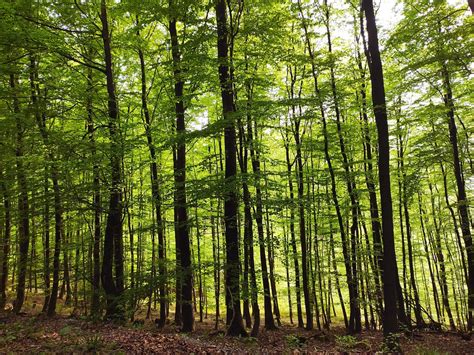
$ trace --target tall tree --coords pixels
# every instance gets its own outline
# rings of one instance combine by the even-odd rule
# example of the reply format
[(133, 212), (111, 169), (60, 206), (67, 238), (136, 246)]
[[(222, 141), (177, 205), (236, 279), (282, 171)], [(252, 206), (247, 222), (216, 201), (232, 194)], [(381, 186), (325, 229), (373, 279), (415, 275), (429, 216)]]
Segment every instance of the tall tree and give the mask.
[(53, 185), (54, 203), (55, 231), (55, 245), (53, 257), (53, 281), (47, 311), (48, 316), (54, 316), (56, 309), (56, 304), (58, 295), (59, 277), (61, 242), (63, 235), (63, 219), (62, 212), (63, 208), (61, 200), (61, 188), (59, 184), (59, 173), (55, 157), (52, 152), (50, 145), (49, 136), (46, 126), (46, 113), (40, 111), (45, 109), (45, 103), (40, 103), (39, 100), (40, 88), (39, 90), (37, 61), (34, 55), (30, 55), (30, 79), (31, 101), (33, 107), (35, 119), (44, 144), (47, 150), (47, 158), (51, 163), (50, 171)]
[(113, 68), (113, 62), (111, 46), (111, 35), (108, 18), (106, 0), (101, 0), (100, 13), (100, 18), (102, 25), (101, 31), (103, 44), (103, 52), (105, 65), (106, 85), (108, 96), (108, 122), (110, 141), (110, 165), (111, 171), (110, 192), (106, 228), (104, 237), (103, 258), (101, 278), (107, 301), (106, 318), (112, 318), (123, 319), (124, 315), (124, 311), (121, 298), (124, 290), (123, 240), (122, 239), (123, 230), (122, 209), (122, 190), (121, 151), (119, 111), (116, 94), (116, 89)]
[[(356, 264), (357, 252), (356, 248), (357, 244), (358, 212), (359, 208), (356, 192), (357, 189), (355, 180), (351, 170), (350, 159), (347, 154), (346, 143), (342, 131), (340, 107), (339, 103), (340, 99), (337, 91), (334, 62), (331, 57), (330, 62), (330, 70), (331, 88), (338, 136), (340, 149), (343, 160), (347, 190), (350, 198), (351, 217), (352, 223), (350, 227), (350, 246), (351, 251), (349, 256), (350, 262), (348, 283), (350, 295), (350, 309), (349, 332), (361, 332), (361, 318), (357, 280), (357, 262)], [(329, 54), (333, 56), (332, 42), (330, 26), (330, 8), (326, 0), (324, 1), (325, 12), (325, 20), (327, 40)]]
[(219, 65), (218, 69), (224, 120), (225, 169), (225, 190), (224, 213), (225, 229), (226, 251), (226, 271), (225, 275), (226, 279), (226, 295), (229, 299), (233, 314), (226, 334), (233, 336), (247, 336), (243, 323), (240, 302), (240, 273), (239, 244), (237, 218), (238, 207), (236, 177), (237, 172), (236, 151), (236, 135), (234, 122), (236, 114), (235, 110), (233, 89), (229, 73), (228, 40), (228, 30), (226, 8), (227, 0), (216, 0), (215, 4), (217, 25), (217, 48)]
[(175, 211), (175, 223), (177, 232), (177, 240), (179, 245), (180, 263), (180, 268), (178, 271), (181, 275), (181, 299), (182, 331), (188, 332), (193, 330), (194, 318), (192, 304), (192, 271), (190, 242), (188, 224), (188, 220), (186, 196), (186, 169), (185, 120), (185, 108), (183, 98), (184, 83), (179, 44), (176, 23), (176, 13), (177, 9), (173, 7), (173, 1), (170, 0), (171, 17), (169, 23), (169, 27), (173, 66), (175, 104), (176, 126), (177, 139), (176, 150), (176, 156), (174, 168), (176, 193), (175, 202), (176, 206)]
[[(247, 129), (253, 172), (254, 172), (256, 199), (255, 218), (257, 226), (257, 231), (259, 244), (260, 264), (262, 271), (262, 278), (264, 297), (265, 325), (265, 329), (270, 330), (276, 329), (273, 317), (271, 296), (270, 289), (269, 274), (267, 266), (267, 262), (265, 246), (265, 241), (263, 223), (263, 207), (261, 185), (260, 178), (261, 180), (260, 154), (256, 147), (257, 146), (256, 137), (258, 135), (256, 118), (254, 119), (253, 126), (250, 114), (247, 115)], [(249, 92), (247, 99), (251, 103), (251, 95)]]
[[(144, 52), (141, 45), (139, 45), (138, 54), (140, 63), (141, 81), (141, 100), (144, 119), (145, 132), (150, 158), (150, 173), (152, 193), (152, 197), (154, 205), (155, 220), (158, 237), (158, 260), (159, 282), (160, 306), (158, 326), (164, 327), (166, 319), (166, 290), (165, 271), (164, 248), (164, 228), (161, 207), (162, 202), (158, 172), (158, 167), (155, 143), (152, 134), (152, 118), (150, 114), (150, 110), (148, 104), (148, 94), (146, 66)], [(139, 27), (138, 15), (137, 17), (137, 27)], [(140, 36), (140, 33), (137, 29), (137, 35)]]
[(97, 318), (100, 311), (100, 253), (101, 231), (101, 200), (100, 177), (99, 165), (96, 146), (94, 117), (93, 106), (93, 98), (94, 90), (93, 73), (91, 68), (87, 68), (87, 90), (86, 95), (87, 127), (87, 131), (89, 139), (91, 154), (93, 161), (93, 200), (94, 220), (93, 243), (93, 252), (92, 250), (93, 260), (92, 289), (91, 312), (92, 317)]
[(19, 187), (18, 202), (19, 227), (18, 229), (19, 233), (18, 237), (19, 243), (18, 274), (16, 298), (14, 302), (13, 312), (20, 313), (25, 297), (25, 285), (29, 245), (30, 239), (29, 206), (28, 188), (23, 160), (24, 152), (24, 142), (25, 118), (20, 109), (19, 92), (19, 84), (17, 75), (11, 73), (9, 82), (12, 95), (12, 105), (16, 123), (16, 147), (15, 151), (16, 157), (17, 183)]
[(444, 62), (442, 70), (445, 90), (444, 101), (446, 108), (449, 126), (449, 133), (452, 150), (455, 177), (456, 179), (458, 208), (461, 222), (461, 229), (467, 253), (468, 275), (467, 285), (468, 287), (468, 309), (469, 307), (467, 328), (470, 333), (473, 327), (472, 313), (474, 309), (474, 245), (473, 247), (468, 208), (468, 202), (466, 194), (465, 184), (462, 173), (459, 154), (457, 129), (455, 116), (453, 96), (451, 86), (449, 73)]
[(367, 51), (372, 88), (372, 97), (374, 116), (375, 116), (378, 135), (378, 154), (379, 180), (382, 216), (383, 250), (383, 266), (382, 275), (384, 299), (385, 306), (383, 318), (383, 328), (386, 341), (392, 350), (397, 351), (399, 348), (398, 342), (392, 342), (393, 336), (398, 330), (397, 299), (393, 296), (397, 294), (398, 274), (395, 249), (393, 223), (393, 218), (392, 203), (390, 181), (390, 154), (389, 135), (384, 80), (382, 63), (379, 48), (378, 35), (373, 4), (373, 0), (363, 0), (361, 3), (361, 10), (365, 12), (368, 40), (368, 53)]

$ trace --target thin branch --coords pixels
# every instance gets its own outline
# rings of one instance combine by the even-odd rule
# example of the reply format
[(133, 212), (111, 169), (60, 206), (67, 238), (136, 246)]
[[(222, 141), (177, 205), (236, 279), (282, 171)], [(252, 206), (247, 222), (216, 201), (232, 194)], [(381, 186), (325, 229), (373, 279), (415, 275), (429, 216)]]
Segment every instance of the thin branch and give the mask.
[(106, 74), (106, 72), (105, 68), (100, 67), (96, 65), (85, 62), (73, 57), (73, 56), (67, 53), (58, 52), (58, 54), (72, 61), (85, 66), (99, 71), (103, 73), (104, 74)]

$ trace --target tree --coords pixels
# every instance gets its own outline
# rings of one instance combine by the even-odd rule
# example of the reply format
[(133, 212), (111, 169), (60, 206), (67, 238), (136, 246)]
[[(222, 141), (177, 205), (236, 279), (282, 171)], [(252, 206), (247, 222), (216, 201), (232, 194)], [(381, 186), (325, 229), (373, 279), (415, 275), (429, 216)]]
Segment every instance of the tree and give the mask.
[(16, 148), (15, 153), (16, 155), (17, 183), (19, 187), (18, 208), (18, 212), (20, 220), (19, 233), (19, 246), (20, 256), (18, 262), (18, 281), (16, 297), (14, 304), (13, 310), (16, 314), (20, 312), (25, 298), (25, 286), (28, 252), (30, 240), (29, 217), (29, 210), (28, 187), (22, 159), (24, 152), (23, 142), (24, 130), (24, 123), (25, 119), (20, 110), (19, 91), (19, 85), (17, 76), (11, 72), (9, 82), (12, 94), (13, 102), (13, 112), (16, 122)]
[(0, 186), (2, 195), (4, 211), (4, 226), (1, 255), (0, 276), (0, 309), (3, 309), (5, 306), (7, 298), (6, 293), (8, 276), (9, 272), (8, 267), (8, 261), (10, 249), (11, 219), (10, 213), (11, 213), (10, 197), (8, 187), (7, 189), (6, 181), (3, 170), (0, 170)]
[(181, 289), (180, 293), (181, 299), (182, 331), (188, 332), (193, 330), (194, 317), (192, 306), (192, 273), (191, 254), (188, 225), (186, 194), (186, 159), (185, 130), (185, 109), (183, 99), (183, 91), (184, 83), (182, 75), (181, 61), (181, 57), (176, 26), (176, 16), (174, 12), (178, 10), (172, 7), (174, 2), (170, 1), (171, 17), (169, 23), (169, 29), (171, 41), (171, 47), (173, 62), (173, 67), (175, 103), (177, 143), (176, 148), (176, 158), (174, 162), (176, 194), (175, 201), (175, 219), (179, 253), (181, 265), (179, 271), (181, 279)]
[(228, 33), (226, 9), (226, 0), (216, 0), (216, 7), (217, 33), (218, 37), (217, 46), (219, 65), (218, 69), (224, 120), (225, 166), (225, 190), (224, 213), (225, 229), (226, 251), (226, 295), (229, 299), (229, 303), (233, 312), (229, 326), (227, 330), (227, 334), (233, 336), (246, 336), (247, 334), (244, 328), (240, 304), (240, 272), (239, 249), (238, 231), (237, 222), (237, 212), (238, 206), (236, 190), (236, 176), (237, 172), (236, 151), (236, 135), (234, 122), (236, 113), (233, 100), (234, 96), (232, 85), (229, 74), (228, 42)]
[(379, 48), (375, 16), (372, 0), (363, 0), (361, 4), (361, 9), (365, 12), (368, 40), (368, 54), (367, 52), (372, 88), (372, 95), (373, 109), (376, 121), (378, 136), (378, 154), (379, 180), (382, 216), (383, 246), (383, 265), (382, 276), (385, 310), (384, 308), (383, 325), (384, 335), (387, 342), (396, 352), (399, 346), (397, 343), (389, 343), (391, 338), (398, 330), (397, 305), (397, 301), (394, 296), (397, 292), (398, 276), (394, 240), (392, 203), (390, 181), (390, 152), (388, 124), (383, 71)]
[(119, 112), (116, 95), (116, 90), (113, 69), (113, 65), (111, 47), (111, 42), (107, 10), (106, 0), (101, 0), (100, 17), (102, 25), (102, 30), (103, 51), (105, 66), (106, 84), (108, 96), (108, 102), (109, 132), (111, 144), (110, 149), (110, 156), (111, 178), (108, 215), (104, 239), (102, 272), (101, 277), (107, 300), (106, 318), (123, 318), (123, 314), (124, 310), (120, 299), (124, 290), (122, 224), (122, 193), (121, 150), (119, 124)]

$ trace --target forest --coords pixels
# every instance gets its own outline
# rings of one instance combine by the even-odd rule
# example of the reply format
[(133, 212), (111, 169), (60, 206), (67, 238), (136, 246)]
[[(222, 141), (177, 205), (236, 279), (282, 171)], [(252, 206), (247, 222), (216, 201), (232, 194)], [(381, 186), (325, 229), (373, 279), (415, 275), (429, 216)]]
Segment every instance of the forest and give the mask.
[(474, 114), (474, 0), (0, 0), (0, 352), (284, 353), (331, 352), (401, 352), (425, 354), (466, 353), (473, 350), (474, 262), (472, 203), (474, 188), (473, 148)]

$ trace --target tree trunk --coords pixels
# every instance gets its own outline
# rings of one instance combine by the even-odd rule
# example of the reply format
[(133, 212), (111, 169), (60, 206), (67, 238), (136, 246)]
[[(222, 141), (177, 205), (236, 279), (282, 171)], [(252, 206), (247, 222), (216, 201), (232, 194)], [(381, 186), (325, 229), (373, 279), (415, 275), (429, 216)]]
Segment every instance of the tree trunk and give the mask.
[(419, 216), (423, 239), (423, 243), (425, 255), (428, 265), (430, 275), (430, 279), (432, 284), (432, 289), (435, 306), (436, 313), (438, 321), (440, 321), (440, 315), (439, 298), (436, 284), (430, 256), (428, 248), (428, 244), (424, 222), (425, 217), (424, 216), (424, 211), (422, 207), (422, 199), (420, 191), (418, 193), (418, 198)]
[[(278, 326), (281, 326), (280, 314), (278, 300), (275, 272), (273, 233), (272, 227), (270, 222), (270, 218), (269, 209), (267, 205), (265, 209), (266, 221), (267, 247), (268, 253), (268, 260), (269, 278), (271, 290), (273, 305), (273, 312), (275, 316)], [(267, 200), (268, 198), (268, 181), (266, 173), (266, 165), (264, 160), (263, 166), (264, 164), (263, 176), (265, 183), (265, 189), (267, 192)], [(257, 136), (257, 126), (255, 121), (255, 130)], [(257, 158), (260, 154), (257, 150)]]
[[(288, 237), (288, 234), (285, 223), (283, 226), (284, 244), (284, 263), (286, 275), (287, 296), (288, 302), (289, 316), (290, 320), (290, 324), (293, 324), (293, 310), (291, 293), (290, 282), (290, 262), (289, 258), (290, 250), (290, 245)], [(285, 215), (285, 220), (287, 217), (287, 215)]]
[(45, 296), (42, 311), (42, 313), (46, 313), (48, 309), (49, 302), (51, 289), (50, 288), (51, 284), (50, 275), (50, 232), (49, 199), (49, 189), (48, 170), (46, 166), (45, 167), (44, 188), (45, 202), (43, 218), (44, 229), (43, 232), (43, 242), (44, 264), (44, 281), (45, 285), (44, 288)]
[(467, 328), (468, 332), (472, 332), (473, 324), (472, 313), (474, 309), (474, 247), (472, 241), (472, 237), (470, 229), (470, 221), (468, 211), (468, 201), (466, 195), (465, 184), (462, 173), (458, 145), (457, 128), (456, 126), (453, 97), (448, 69), (445, 63), (443, 63), (442, 71), (445, 89), (444, 101), (446, 108), (448, 120), (450, 140), (452, 148), (454, 170), (454, 174), (456, 179), (458, 210), (459, 210), (461, 229), (467, 254), (467, 260), (468, 278), (467, 282), (468, 292), (468, 310)]
[(378, 135), (378, 147), (379, 157), (378, 161), (379, 173), (379, 180), (382, 214), (383, 248), (383, 270), (382, 277), (385, 307), (383, 318), (383, 327), (386, 344), (394, 351), (400, 350), (398, 342), (393, 342), (392, 335), (398, 331), (398, 325), (397, 308), (397, 299), (393, 296), (397, 294), (398, 275), (394, 241), (393, 218), (392, 203), (390, 183), (390, 155), (389, 136), (382, 64), (380, 56), (375, 16), (372, 0), (362, 0), (361, 9), (365, 13), (368, 37), (368, 53), (367, 51), (372, 87), (372, 100)]
[(65, 286), (65, 294), (66, 296), (65, 301), (65, 305), (69, 305), (70, 304), (71, 296), (70, 273), (69, 248), (69, 241), (71, 236), (71, 232), (70, 234), (69, 230), (67, 234), (61, 233), (63, 236), (63, 261), (64, 271), (63, 275)]
[[(331, 60), (330, 68), (331, 88), (333, 99), (339, 143), (345, 174), (346, 184), (351, 203), (351, 207), (352, 223), (350, 227), (351, 235), (350, 269), (351, 278), (347, 280), (350, 294), (350, 307), (349, 332), (359, 332), (362, 330), (361, 325), (361, 317), (359, 301), (357, 274), (357, 264), (356, 255), (357, 235), (356, 235), (358, 223), (358, 203), (356, 193), (356, 186), (355, 181), (351, 174), (350, 169), (349, 161), (345, 147), (345, 143), (342, 131), (339, 104), (335, 75), (334, 63)], [(330, 14), (327, 0), (325, 0), (325, 8), (327, 36), (328, 50), (332, 56), (332, 45), (329, 18), (330, 20)]]
[[(247, 115), (247, 128), (253, 172), (255, 176), (256, 204), (256, 209), (255, 216), (257, 227), (260, 255), (260, 261), (262, 272), (262, 279), (264, 295), (265, 329), (270, 330), (276, 329), (273, 317), (269, 274), (267, 266), (263, 220), (263, 210), (262, 195), (260, 181), (261, 177), (260, 160), (259, 152), (256, 149), (257, 124), (256, 121), (254, 122), (255, 134), (253, 132), (251, 117), (249, 113)], [(250, 94), (247, 100), (251, 100)]]
[[(366, 79), (366, 72), (362, 64), (362, 59), (359, 50), (359, 41), (356, 34), (357, 52), (357, 62), (360, 75), (361, 84), (359, 89), (361, 100), (361, 117), (363, 129), (364, 161), (365, 180), (369, 195), (370, 211), (370, 215), (371, 219), (374, 260), (374, 265), (373, 270), (378, 313), (380, 318), (382, 318), (383, 309), (382, 298), (382, 292), (380, 284), (380, 274), (383, 267), (381, 232), (381, 226), (379, 216), (379, 209), (376, 194), (375, 181), (373, 169), (373, 164), (372, 147), (367, 110)], [(364, 48), (366, 47), (365, 34), (363, 26), (363, 14), (361, 10), (359, 14), (360, 30), (363, 40)]]
[[(304, 326), (301, 303), (301, 294), (300, 279), (298, 255), (297, 251), (295, 227), (294, 195), (293, 178), (292, 167), (294, 163), (290, 161), (289, 146), (288, 127), (285, 127), (285, 153), (287, 168), (288, 185), (290, 202), (290, 241), (292, 250), (295, 274), (295, 283), (296, 293), (297, 311), (298, 327), (303, 328)], [(294, 99), (294, 87), (296, 76), (292, 76), (289, 91), (290, 99)], [(292, 104), (292, 113), (295, 114), (295, 106)]]
[[(260, 320), (260, 312), (258, 302), (255, 268), (253, 242), (253, 223), (251, 209), (251, 197), (247, 179), (244, 179), (242, 183), (244, 210), (244, 270), (244, 277), (243, 290), (245, 295), (244, 308), (244, 318), (248, 329), (252, 326), (249, 303), (252, 305), (252, 311), (254, 318), (254, 325), (251, 332), (251, 336), (258, 336)], [(247, 144), (248, 138), (245, 134), (244, 125), (241, 119), (238, 119), (239, 137), (239, 159), (240, 169), (243, 176), (248, 176), (248, 151)], [(251, 104), (250, 100), (251, 92), (251, 84), (247, 85), (247, 116), (250, 116), (250, 112)], [(246, 62), (246, 70), (248, 70), (248, 62)], [(246, 120), (250, 123), (250, 117)]]
[[(142, 49), (139, 47), (138, 52), (140, 62), (141, 80), (141, 94), (142, 108), (145, 120), (144, 123), (145, 129), (145, 133), (151, 161), (150, 166), (150, 172), (153, 204), (154, 202), (155, 221), (157, 229), (158, 239), (158, 260), (159, 282), (160, 308), (159, 312), (160, 314), (157, 326), (161, 328), (165, 325), (166, 319), (166, 291), (165, 274), (166, 276), (164, 253), (164, 230), (161, 209), (161, 195), (159, 183), (157, 160), (155, 146), (151, 131), (151, 119), (148, 107), (147, 82), (146, 77), (146, 70), (144, 56)], [(138, 30), (136, 35), (139, 35)]]
[(123, 266), (123, 245), (122, 236), (123, 232), (122, 209), (122, 184), (121, 159), (122, 151), (120, 139), (119, 117), (119, 113), (115, 89), (111, 48), (111, 42), (107, 12), (106, 1), (102, 0), (100, 17), (102, 25), (102, 36), (104, 55), (108, 101), (109, 131), (111, 147), (110, 152), (111, 179), (110, 186), (109, 207), (106, 228), (104, 237), (103, 258), (101, 278), (107, 300), (106, 319), (111, 319), (115, 318), (119, 320), (124, 319), (124, 311), (121, 298), (124, 289)]
[(238, 204), (236, 190), (236, 175), (237, 171), (236, 154), (236, 136), (234, 124), (235, 107), (233, 101), (234, 96), (233, 91), (232, 84), (229, 79), (228, 36), (226, 9), (226, 0), (216, 0), (216, 8), (217, 30), (218, 37), (217, 46), (219, 65), (219, 78), (221, 90), (222, 103), (224, 119), (225, 165), (225, 194), (224, 213), (226, 245), (226, 292), (230, 300), (233, 312), (231, 321), (226, 334), (233, 336), (247, 336), (243, 323), (240, 304), (240, 271), (239, 248), (237, 217)]
[[(425, 324), (423, 319), (418, 290), (415, 279), (415, 275), (414, 260), (412, 242), (412, 232), (408, 204), (407, 185), (406, 187), (407, 178), (404, 160), (404, 140), (400, 131), (398, 136), (399, 144), (399, 153), (402, 190), (402, 199), (403, 211), (405, 219), (406, 236), (407, 240), (408, 254), (408, 258), (410, 274), (409, 282), (413, 291), (414, 303), (414, 308), (416, 324), (417, 328), (423, 328)], [(402, 128), (398, 127), (399, 131)]]
[(14, 304), (13, 311), (18, 314), (21, 310), (25, 296), (25, 284), (27, 263), (30, 233), (29, 232), (29, 212), (28, 187), (22, 158), (24, 154), (23, 149), (24, 124), (20, 110), (20, 106), (18, 96), (18, 80), (14, 74), (10, 74), (10, 86), (13, 98), (13, 112), (15, 116), (16, 124), (16, 145), (15, 149), (17, 173), (18, 195), (18, 212), (19, 220), (18, 235), (19, 245), (18, 274), (16, 298)]
[[(182, 275), (181, 284), (181, 293), (182, 331), (189, 332), (193, 330), (194, 320), (192, 305), (192, 274), (191, 253), (189, 235), (186, 196), (186, 156), (185, 133), (185, 110), (183, 98), (184, 81), (182, 77), (181, 58), (176, 27), (176, 18), (172, 17), (169, 22), (169, 29), (171, 41), (171, 46), (173, 62), (174, 86), (177, 142), (177, 151), (174, 169), (176, 194), (176, 224), (180, 255), (180, 271)], [(172, 0), (169, 5), (172, 6)]]
[(96, 146), (94, 131), (93, 110), (93, 89), (94, 85), (93, 81), (92, 70), (88, 67), (87, 74), (87, 91), (86, 96), (87, 124), (87, 129), (90, 146), (91, 154), (93, 161), (93, 202), (94, 220), (93, 243), (93, 250), (92, 254), (93, 258), (92, 290), (91, 313), (91, 317), (98, 319), (100, 310), (100, 253), (101, 231), (101, 202), (100, 179), (99, 165), (97, 161)]
[(10, 211), (11, 213), (10, 197), (6, 181), (6, 175), (4, 175), (2, 167), (0, 170), (0, 189), (2, 196), (3, 200), (4, 214), (4, 230), (3, 235), (1, 255), (0, 274), (0, 310), (4, 309), (6, 302), (6, 294), (8, 275), (8, 263), (10, 247), (11, 227), (11, 220)]

